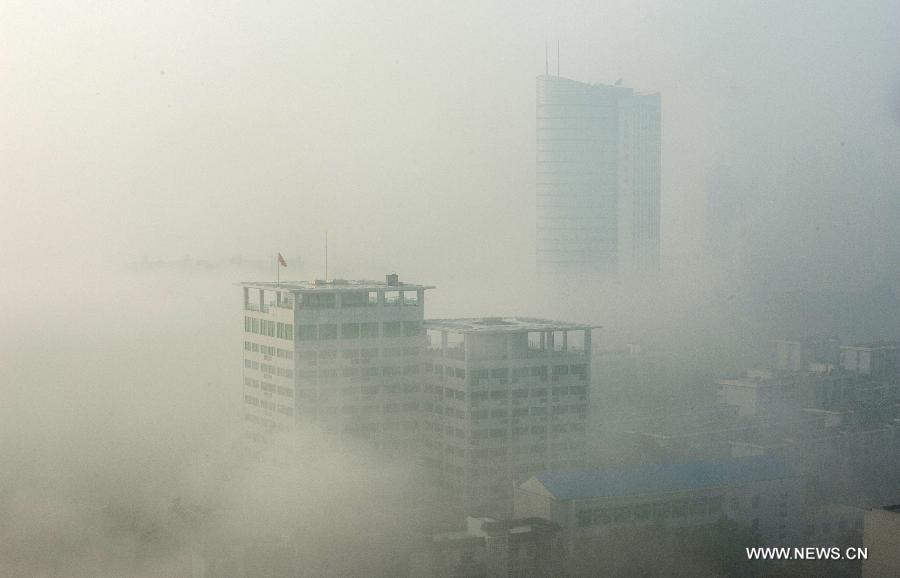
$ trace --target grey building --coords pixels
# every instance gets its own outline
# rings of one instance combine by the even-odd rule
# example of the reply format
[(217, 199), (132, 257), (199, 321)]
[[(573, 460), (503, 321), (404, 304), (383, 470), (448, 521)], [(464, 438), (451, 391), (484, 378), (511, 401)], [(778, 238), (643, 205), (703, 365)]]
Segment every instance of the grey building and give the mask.
[(537, 232), (536, 254), (538, 273), (546, 279), (560, 279), (573, 275), (606, 278), (647, 274), (658, 270), (660, 243), (661, 133), (660, 94), (643, 94), (619, 85), (587, 84), (557, 76), (537, 76)]
[(426, 320), (425, 391), (422, 402), (426, 469), (447, 495), (458, 501), (466, 514), (507, 518), (511, 514), (514, 483), (544, 470), (561, 471), (584, 468), (591, 360), (591, 326), (528, 318), (481, 318), (475, 319)]
[(312, 423), (337, 439), (363, 441), (383, 449), (403, 451), (415, 446), (420, 390), (420, 357), (425, 341), (423, 324), (425, 291), (432, 287), (400, 282), (396, 275), (388, 275), (385, 282), (337, 280), (304, 282), (247, 282), (243, 285), (243, 368), (244, 414), (250, 438), (265, 442), (273, 433)]

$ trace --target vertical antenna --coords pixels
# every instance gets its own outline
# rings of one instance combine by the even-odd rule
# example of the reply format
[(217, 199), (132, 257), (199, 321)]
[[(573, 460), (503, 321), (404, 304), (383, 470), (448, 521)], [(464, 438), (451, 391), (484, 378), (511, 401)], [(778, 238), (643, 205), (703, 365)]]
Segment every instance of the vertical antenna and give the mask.
[(560, 42), (558, 39), (557, 46), (557, 76), (560, 77)]
[(328, 276), (328, 234), (326, 230), (325, 235), (325, 279), (327, 282)]
[(546, 39), (545, 38), (545, 75), (549, 77), (549, 64), (548, 43)]

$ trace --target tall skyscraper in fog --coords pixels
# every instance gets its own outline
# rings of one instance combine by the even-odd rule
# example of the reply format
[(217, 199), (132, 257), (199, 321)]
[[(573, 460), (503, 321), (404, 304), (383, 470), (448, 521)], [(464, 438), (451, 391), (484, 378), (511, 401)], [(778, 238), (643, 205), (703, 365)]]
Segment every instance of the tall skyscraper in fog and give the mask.
[(659, 93), (643, 94), (619, 85), (587, 84), (556, 76), (537, 76), (537, 242), (536, 253), (538, 273), (546, 279), (580, 277), (607, 278), (642, 275), (658, 271), (660, 246), (661, 113)]

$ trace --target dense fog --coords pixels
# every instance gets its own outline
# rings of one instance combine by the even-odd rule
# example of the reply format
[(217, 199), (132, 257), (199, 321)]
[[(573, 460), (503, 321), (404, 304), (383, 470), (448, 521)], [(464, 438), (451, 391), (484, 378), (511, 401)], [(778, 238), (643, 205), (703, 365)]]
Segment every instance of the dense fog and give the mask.
[[(241, 404), (241, 281), (275, 281), (278, 252), (288, 260), (280, 280), (325, 279), (325, 238), (328, 234), (328, 278), (379, 279), (395, 271), (405, 282), (427, 284), (424, 318), (522, 316), (595, 324), (591, 417), (590, 467), (652, 462), (657, 450), (626, 444), (614, 424), (714, 406), (717, 381), (772, 364), (775, 340), (832, 336), (846, 344), (900, 339), (900, 164), (900, 28), (897, 1), (871, 2), (602, 2), (598, 3), (356, 2), (333, 5), (298, 3), (50, 3), (6, 1), (0, 10), (0, 420), (0, 576), (405, 575), (422, 538), (466, 524), (421, 480), (412, 455), (385, 457), (355, 446), (337, 448), (314, 426), (281, 434), (280, 450), (246, 451)], [(535, 274), (535, 79), (548, 70), (588, 83), (616, 83), (662, 94), (661, 274), (650, 283), (564, 279), (546, 285)], [(659, 357), (664, 378), (646, 383), (647, 397), (638, 403), (610, 392), (596, 363), (634, 343)], [(873, 464), (871, 493), (836, 468), (821, 495), (862, 508), (900, 502), (900, 483), (888, 462)], [(672, 542), (663, 545), (684, 576), (730, 572)], [(595, 575), (661, 572), (631, 551), (600, 561)], [(619, 537), (621, 550), (654, 538), (637, 532)]]

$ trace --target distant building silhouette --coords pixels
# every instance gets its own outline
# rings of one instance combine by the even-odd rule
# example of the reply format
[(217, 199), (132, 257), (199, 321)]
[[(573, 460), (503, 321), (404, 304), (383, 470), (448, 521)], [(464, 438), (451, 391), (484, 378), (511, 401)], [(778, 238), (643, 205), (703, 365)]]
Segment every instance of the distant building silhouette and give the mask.
[(568, 278), (573, 275), (605, 279), (658, 272), (660, 247), (661, 133), (660, 94), (636, 94), (633, 89), (617, 85), (587, 84), (556, 76), (537, 76), (537, 232), (536, 256), (538, 273), (547, 280)]

